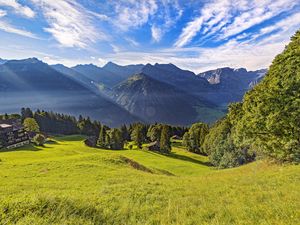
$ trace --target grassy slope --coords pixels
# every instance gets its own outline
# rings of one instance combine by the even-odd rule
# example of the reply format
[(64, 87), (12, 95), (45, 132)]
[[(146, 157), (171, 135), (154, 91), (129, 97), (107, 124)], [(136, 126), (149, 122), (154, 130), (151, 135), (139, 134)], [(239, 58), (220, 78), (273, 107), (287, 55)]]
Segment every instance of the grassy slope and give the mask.
[[(219, 171), (207, 166), (207, 158), (195, 155), (176, 148), (171, 156), (160, 155), (155, 153), (135, 150), (113, 151), (92, 149), (84, 146), (79, 136), (58, 139), (52, 143), (47, 144), (44, 148), (37, 148), (28, 146), (11, 152), (0, 152), (0, 224), (10, 224), (14, 223), (25, 224), (299, 224), (300, 192), (300, 166), (287, 166), (269, 165), (264, 162), (257, 162), (239, 168)], [(143, 166), (131, 166), (123, 157), (131, 159)], [(136, 169), (146, 167), (150, 172)]]

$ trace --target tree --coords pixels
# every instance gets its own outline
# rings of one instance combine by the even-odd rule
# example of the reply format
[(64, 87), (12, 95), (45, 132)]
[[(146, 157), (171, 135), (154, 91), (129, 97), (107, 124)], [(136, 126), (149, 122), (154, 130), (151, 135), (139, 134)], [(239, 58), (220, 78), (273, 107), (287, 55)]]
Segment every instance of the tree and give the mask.
[(170, 130), (168, 125), (163, 125), (162, 127), (160, 141), (160, 149), (162, 152), (169, 153), (171, 150), (170, 133)]
[(29, 108), (22, 108), (21, 111), (21, 118), (22, 122), (27, 118), (33, 118), (33, 113), (31, 109)]
[(128, 130), (126, 125), (122, 125), (121, 128), (122, 137), (123, 141), (130, 141), (130, 134)]
[(26, 118), (23, 123), (25, 130), (29, 132), (36, 132), (36, 133), (40, 132), (40, 128), (38, 124), (34, 118)]
[(138, 123), (139, 124), (134, 125), (131, 135), (131, 139), (133, 140), (138, 147), (139, 148), (140, 148), (142, 147), (142, 143), (144, 139), (143, 134), (143, 125)]
[(191, 150), (190, 140), (190, 136), (188, 130), (183, 136), (182, 144), (189, 150), (190, 148)]
[(184, 144), (188, 151), (192, 151), (191, 152), (204, 154), (203, 145), (205, 138), (209, 131), (209, 128), (207, 124), (201, 123), (196, 123), (192, 125), (188, 132), (185, 133), (184, 138), (183, 144)]
[(110, 131), (110, 148), (113, 149), (117, 150), (122, 149), (123, 149), (124, 145), (124, 142), (122, 137), (122, 133), (119, 129), (115, 128)]
[(32, 141), (34, 141), (32, 142), (39, 146), (43, 146), (45, 142), (45, 138), (46, 139), (44, 135), (40, 134), (36, 134), (33, 139)]
[(98, 140), (97, 141), (97, 146), (101, 148), (105, 148), (107, 147), (106, 142), (106, 135), (107, 137), (106, 128), (105, 130), (104, 126), (101, 126)]
[(284, 162), (300, 162), (300, 80), (300, 30), (292, 37), (291, 41), (284, 51), (275, 58), (264, 79), (244, 96), (240, 111), (241, 116), (233, 122), (234, 127), (233, 131), (235, 144), (242, 146), (248, 146), (253, 149), (257, 149), (261, 153), (271, 158)]
[(147, 135), (147, 136), (152, 142), (157, 141), (159, 144), (161, 136), (162, 125), (160, 124), (153, 124), (155, 125), (151, 125), (148, 130)]

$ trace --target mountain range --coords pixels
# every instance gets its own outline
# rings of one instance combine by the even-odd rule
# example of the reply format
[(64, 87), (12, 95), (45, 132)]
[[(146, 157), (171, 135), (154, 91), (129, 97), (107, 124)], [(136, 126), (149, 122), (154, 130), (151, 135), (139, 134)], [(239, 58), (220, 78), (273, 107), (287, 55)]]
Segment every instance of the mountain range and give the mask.
[(188, 125), (198, 121), (213, 122), (225, 114), (227, 105), (232, 102), (240, 101), (245, 92), (259, 82), (267, 70), (249, 71), (242, 69), (222, 68), (197, 74), (187, 70), (183, 70), (172, 64), (142, 64), (122, 66), (110, 62), (101, 68), (92, 64), (84, 65), (79, 65), (70, 68), (61, 64), (49, 65), (35, 58), (20, 60), (0, 60), (0, 94), (1, 113), (8, 112), (15, 112), (25, 106), (56, 111), (76, 115), (82, 114), (101, 121), (109, 126), (117, 126), (123, 123), (130, 123), (136, 121), (140, 121), (152, 123), (157, 122), (162, 122), (177, 125)]

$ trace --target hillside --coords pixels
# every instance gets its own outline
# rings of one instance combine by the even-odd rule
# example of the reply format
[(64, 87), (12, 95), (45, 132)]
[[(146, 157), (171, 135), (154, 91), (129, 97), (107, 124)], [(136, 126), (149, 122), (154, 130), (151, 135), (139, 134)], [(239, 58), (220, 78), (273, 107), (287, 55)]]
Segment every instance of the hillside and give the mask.
[[(122, 106), (134, 115), (138, 115), (146, 121), (151, 123), (158, 122), (162, 122), (172, 124), (188, 125), (196, 121), (201, 120), (206, 122), (210, 122), (215, 120), (214, 116), (218, 111), (215, 106), (209, 103), (202, 101), (194, 96), (166, 83), (156, 80), (145, 74), (141, 73), (129, 78), (112, 89), (113, 98), (118, 104)], [(200, 106), (202, 110), (197, 111)]]
[(207, 158), (190, 153), (176, 147), (170, 156), (161, 155), (156, 153), (137, 150), (114, 151), (93, 149), (83, 145), (81, 136), (70, 136), (53, 140), (43, 147), (37, 147), (27, 146), (14, 151), (0, 151), (0, 203), (1, 223), (6, 224), (142, 224), (300, 224), (299, 204), (300, 167), (292, 165), (286, 166), (273, 165), (260, 161), (238, 168), (219, 171), (207, 166)]
[(33, 108), (34, 109), (38, 108), (53, 111), (70, 114), (78, 116), (80, 114), (101, 120), (104, 123), (113, 126), (138, 120), (112, 101), (92, 90), (75, 79), (69, 76), (59, 72), (36, 58), (22, 60), (11, 60), (0, 66), (0, 91), (2, 98), (0, 97), (1, 113), (13, 113), (17, 112), (24, 106)]

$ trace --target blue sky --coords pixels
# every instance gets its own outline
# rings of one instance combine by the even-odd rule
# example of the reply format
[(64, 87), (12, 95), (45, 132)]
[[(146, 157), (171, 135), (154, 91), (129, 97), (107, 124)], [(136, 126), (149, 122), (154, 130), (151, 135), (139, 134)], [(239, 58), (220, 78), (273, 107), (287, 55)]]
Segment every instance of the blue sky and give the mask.
[(0, 57), (4, 59), (36, 57), (51, 64), (60, 63), (70, 66), (77, 64), (92, 63), (100, 66), (111, 60), (121, 65), (143, 63), (173, 63), (183, 68), (198, 72), (219, 67), (245, 67), (250, 70), (268, 67), (276, 54), (280, 53), (296, 30), (300, 28), (300, 0), (150, 0), (119, 0), (113, 1), (83, 0), (0, 0)]

